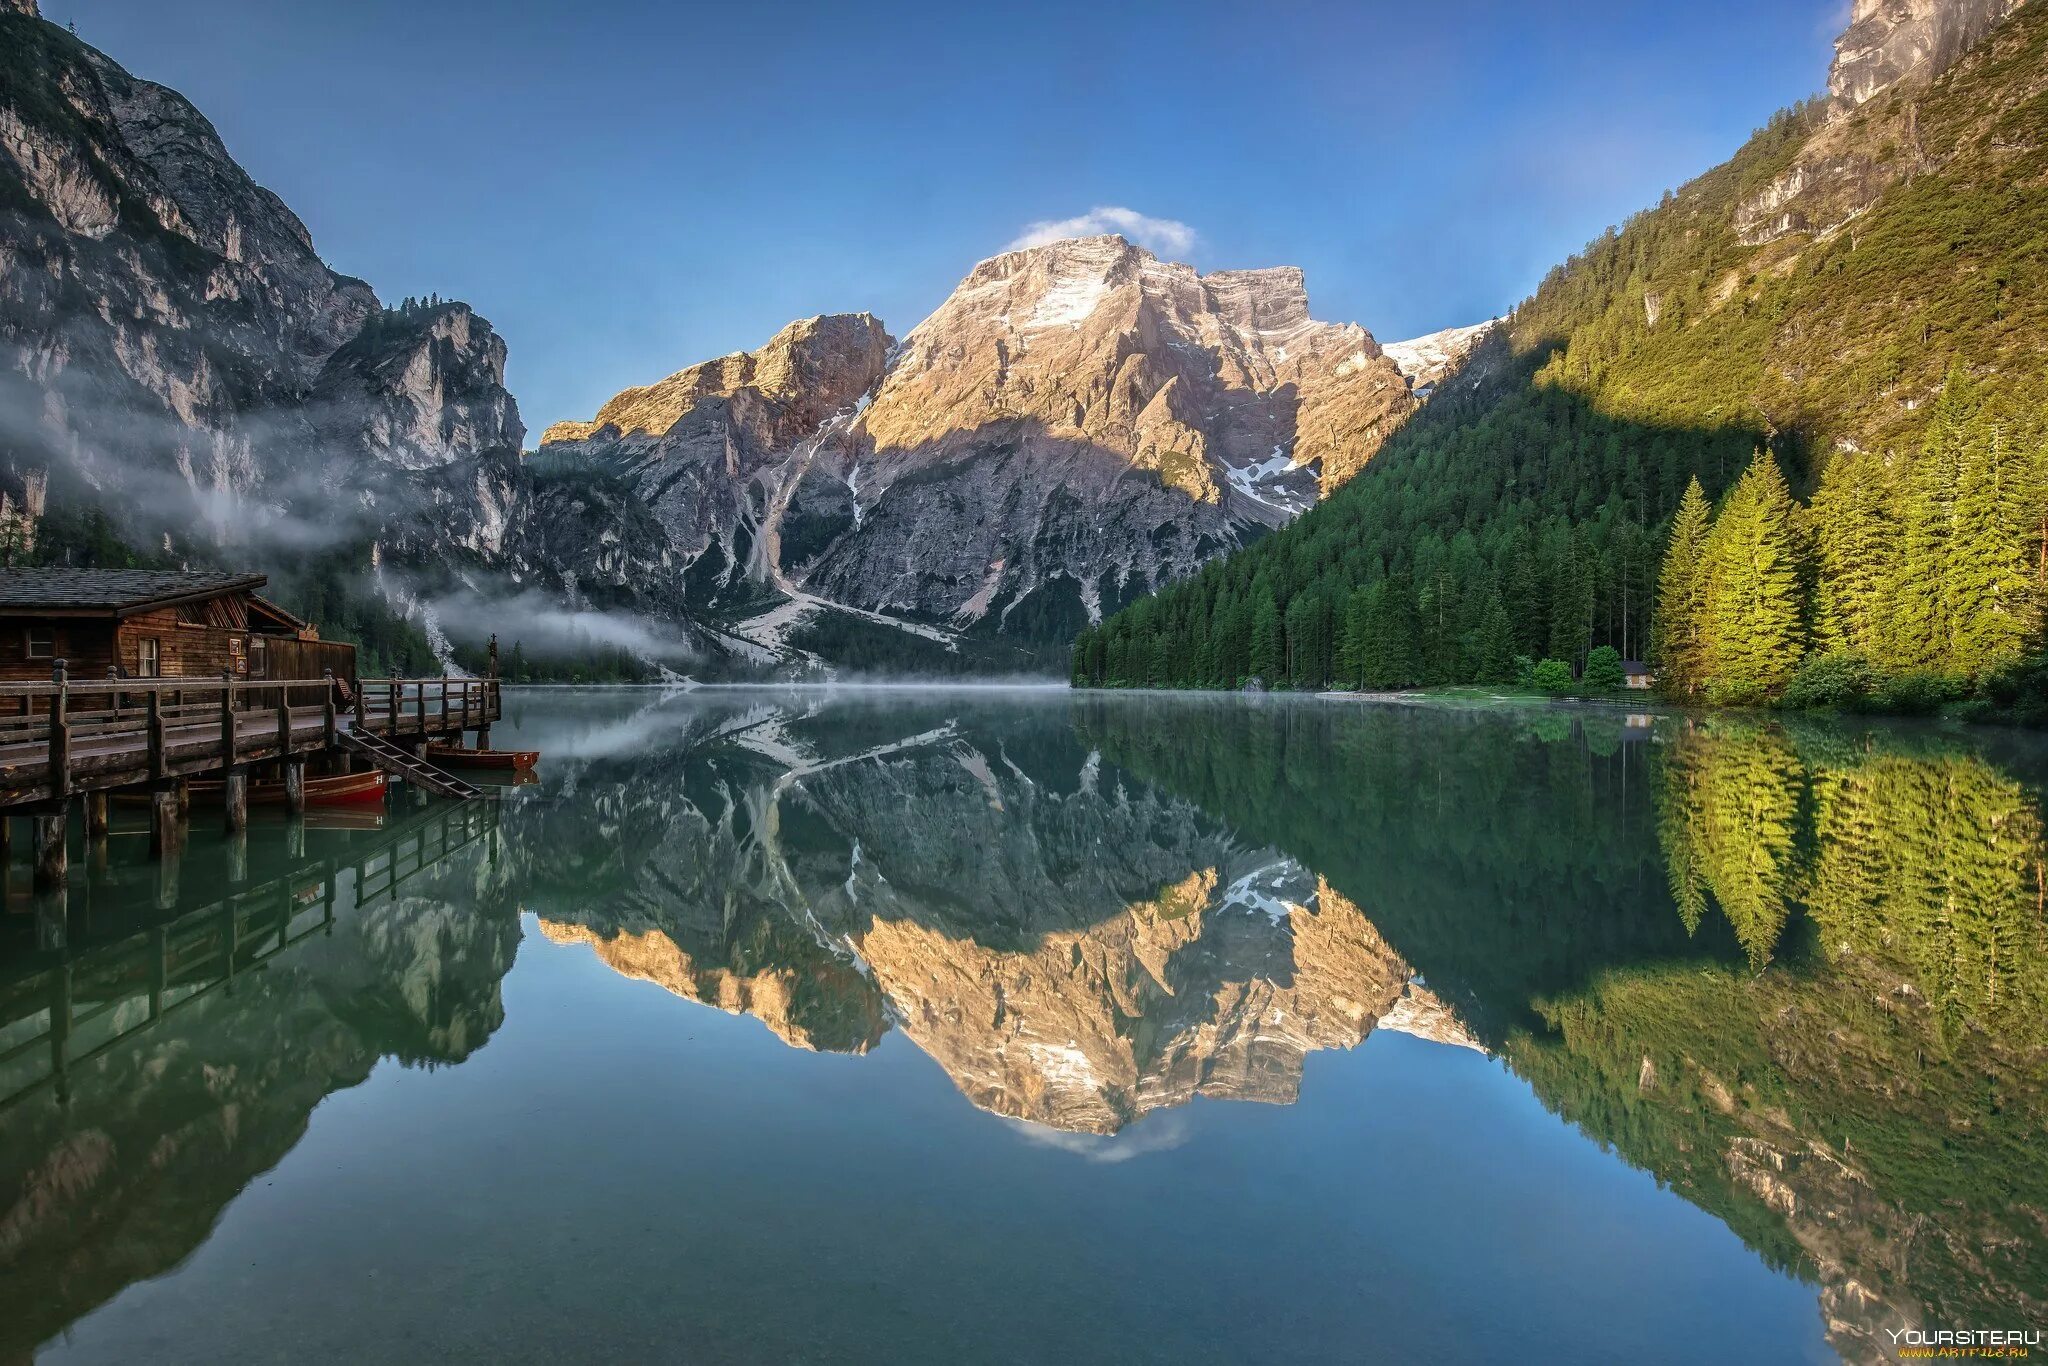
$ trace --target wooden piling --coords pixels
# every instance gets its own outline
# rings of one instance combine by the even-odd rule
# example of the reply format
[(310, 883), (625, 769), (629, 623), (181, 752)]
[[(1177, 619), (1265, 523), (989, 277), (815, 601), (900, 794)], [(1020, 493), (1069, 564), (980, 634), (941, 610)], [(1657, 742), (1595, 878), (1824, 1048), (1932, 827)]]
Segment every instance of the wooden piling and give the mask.
[(248, 772), (245, 768), (237, 767), (228, 770), (224, 775), (223, 796), (225, 811), (225, 828), (231, 832), (238, 832), (246, 829), (247, 821)]
[(151, 799), (150, 856), (157, 859), (175, 855), (180, 839), (178, 796), (176, 787), (164, 785), (152, 790)]
[(305, 808), (305, 761), (298, 758), (286, 758), (282, 764), (284, 792), (287, 811), (294, 815), (304, 814)]
[(104, 842), (109, 832), (109, 796), (105, 789), (84, 793), (85, 828), (88, 839), (97, 842)]
[(53, 891), (64, 887), (68, 879), (68, 801), (52, 803), (32, 817), (35, 841), (34, 887), (39, 891)]

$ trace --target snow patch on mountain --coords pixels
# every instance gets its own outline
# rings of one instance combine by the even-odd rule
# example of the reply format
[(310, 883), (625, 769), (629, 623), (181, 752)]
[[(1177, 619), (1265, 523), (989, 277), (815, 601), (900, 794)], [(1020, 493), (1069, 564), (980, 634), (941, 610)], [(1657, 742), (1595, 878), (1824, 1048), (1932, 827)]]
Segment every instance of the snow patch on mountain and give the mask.
[(1502, 321), (1498, 317), (1470, 326), (1449, 328), (1409, 340), (1382, 344), (1382, 351), (1396, 366), (1414, 389), (1423, 390), (1440, 382), (1458, 369), (1475, 346)]

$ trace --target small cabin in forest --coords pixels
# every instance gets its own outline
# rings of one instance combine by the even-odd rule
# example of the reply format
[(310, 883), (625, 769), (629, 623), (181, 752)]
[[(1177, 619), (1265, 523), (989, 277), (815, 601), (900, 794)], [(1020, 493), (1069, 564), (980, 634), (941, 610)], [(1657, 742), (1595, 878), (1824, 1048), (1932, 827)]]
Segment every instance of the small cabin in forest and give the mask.
[(1624, 661), (1622, 665), (1625, 687), (1637, 690), (1647, 690), (1655, 685), (1655, 674), (1653, 669), (1642, 661)]
[(246, 680), (318, 679), (326, 669), (353, 685), (356, 677), (355, 646), (320, 640), (318, 629), (259, 595), (265, 574), (56, 568), (0, 569), (0, 681), (49, 681), (54, 660), (64, 659), (71, 678), (104, 678), (111, 666), (125, 677), (219, 677), (225, 667)]

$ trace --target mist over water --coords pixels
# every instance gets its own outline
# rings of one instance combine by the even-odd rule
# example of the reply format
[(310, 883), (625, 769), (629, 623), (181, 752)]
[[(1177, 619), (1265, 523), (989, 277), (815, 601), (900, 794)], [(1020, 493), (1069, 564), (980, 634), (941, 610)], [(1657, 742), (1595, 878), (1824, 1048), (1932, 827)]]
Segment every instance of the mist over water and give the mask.
[[(1899, 1329), (2048, 1318), (2048, 1196), (2034, 1144), (2048, 1113), (2048, 935), (2040, 916), (2044, 753), (2032, 739), (1539, 708), (1384, 707), (1309, 699), (1076, 694), (1053, 688), (543, 688), (509, 689), (495, 743), (543, 750), (540, 780), (464, 806), (402, 795), (374, 826), (257, 826), (244, 857), (201, 825), (169, 891), (126, 821), (57, 911), (32, 906), (18, 868), (0, 938), (0, 1287), (0, 1353), (81, 1361), (459, 1357), (1100, 1361), (1877, 1359)], [(76, 1025), (51, 1038), (58, 992)]]

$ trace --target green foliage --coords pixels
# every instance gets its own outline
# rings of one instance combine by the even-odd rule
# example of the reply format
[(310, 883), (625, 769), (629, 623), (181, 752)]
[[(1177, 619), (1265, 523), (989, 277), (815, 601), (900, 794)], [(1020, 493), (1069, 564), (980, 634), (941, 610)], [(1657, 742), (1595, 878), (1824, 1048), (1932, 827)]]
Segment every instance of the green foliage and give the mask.
[(1546, 692), (1563, 693), (1572, 690), (1575, 682), (1570, 665), (1560, 660), (1546, 658), (1534, 666), (1530, 676), (1531, 685)]
[(1865, 655), (1851, 649), (1838, 649), (1810, 655), (1802, 661), (1787, 685), (1780, 701), (1786, 708), (1804, 710), (1845, 710), (1860, 707), (1877, 688), (1877, 676)]
[(1727, 701), (1751, 701), (1777, 693), (1795, 670), (1803, 641), (1803, 588), (1801, 580), (1801, 546), (1794, 528), (1794, 503), (1777, 465), (1768, 452), (1760, 451), (1716, 517), (1705, 548), (1703, 651), (1710, 696)]
[(1602, 645), (1589, 652), (1582, 679), (1583, 686), (1590, 690), (1613, 690), (1621, 688), (1626, 681), (1621, 655), (1611, 646)]

